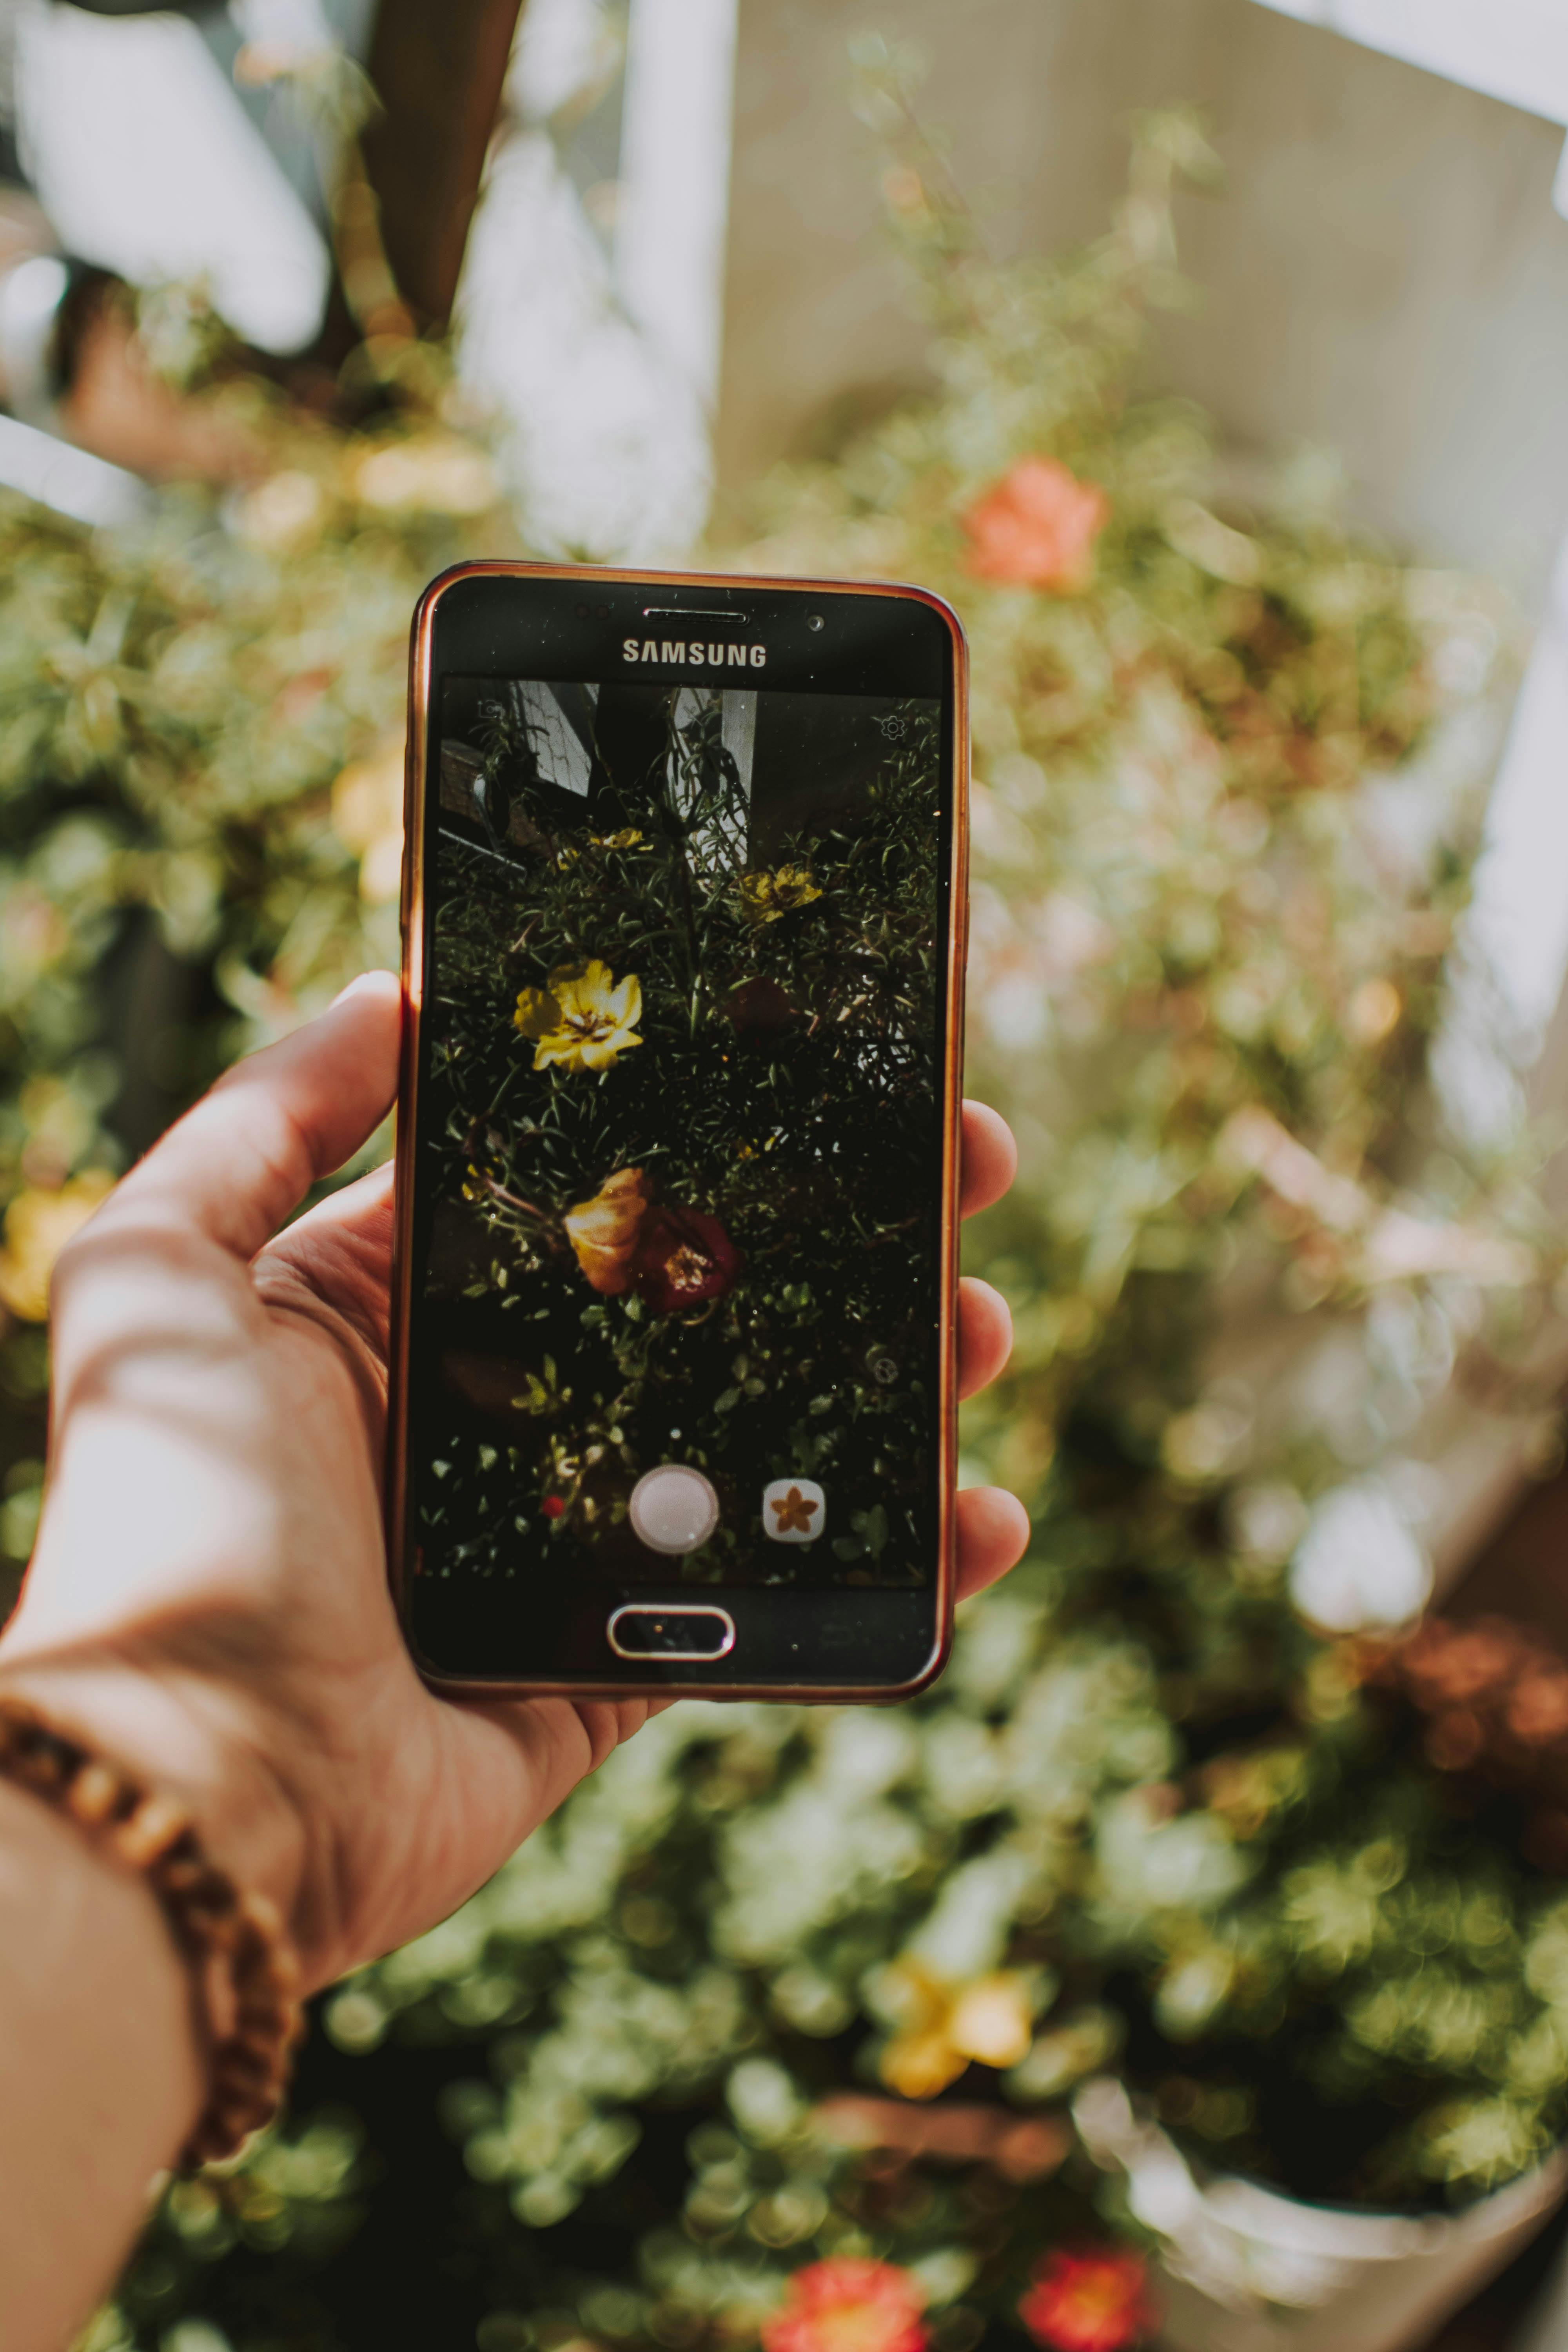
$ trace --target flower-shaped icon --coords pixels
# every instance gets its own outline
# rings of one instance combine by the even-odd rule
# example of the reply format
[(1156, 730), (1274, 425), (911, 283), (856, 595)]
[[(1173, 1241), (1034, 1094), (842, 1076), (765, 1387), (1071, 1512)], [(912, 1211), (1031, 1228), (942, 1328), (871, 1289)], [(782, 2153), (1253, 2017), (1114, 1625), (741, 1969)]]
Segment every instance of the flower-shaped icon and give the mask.
[(823, 895), (806, 866), (785, 863), (773, 871), (759, 870), (742, 875), (739, 887), (742, 908), (749, 919), (759, 924), (771, 922), (819, 898)]
[(816, 1515), (819, 1506), (803, 1495), (798, 1486), (792, 1485), (785, 1496), (773, 1505), (776, 1526), (780, 1531), (810, 1532), (811, 1520)]
[(636, 975), (626, 975), (616, 983), (607, 964), (595, 958), (551, 971), (545, 988), (525, 987), (519, 994), (513, 1020), (521, 1034), (535, 1043), (534, 1070), (557, 1066), (569, 1071), (609, 1069), (621, 1053), (643, 1043), (636, 1029), (642, 1012), (640, 983)]
[(823, 1533), (826, 1514), (825, 1493), (821, 1486), (806, 1477), (773, 1479), (765, 1486), (763, 1497), (763, 1533), (773, 1542), (812, 1543)]

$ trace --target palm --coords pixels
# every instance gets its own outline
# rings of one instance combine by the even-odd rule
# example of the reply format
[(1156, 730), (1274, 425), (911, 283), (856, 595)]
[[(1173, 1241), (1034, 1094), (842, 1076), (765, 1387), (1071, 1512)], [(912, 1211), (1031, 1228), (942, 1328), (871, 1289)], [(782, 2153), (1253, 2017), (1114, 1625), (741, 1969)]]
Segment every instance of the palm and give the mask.
[(268, 1307), (268, 1368), (281, 1402), (308, 1393), (318, 1410), (296, 1418), (298, 1449), (290, 1483), (313, 1525), (285, 1570), (299, 1626), (287, 1703), (307, 1716), (313, 1745), (336, 1782), (332, 1883), (342, 1889), (334, 1967), (392, 1946), (456, 1906), (603, 1756), (647, 1719), (647, 1701), (548, 1700), (453, 1706), (430, 1693), (414, 1672), (388, 1594), (380, 1499), (391, 1239), (391, 1171), (382, 1171), (288, 1230), (255, 1265), (255, 1281)]

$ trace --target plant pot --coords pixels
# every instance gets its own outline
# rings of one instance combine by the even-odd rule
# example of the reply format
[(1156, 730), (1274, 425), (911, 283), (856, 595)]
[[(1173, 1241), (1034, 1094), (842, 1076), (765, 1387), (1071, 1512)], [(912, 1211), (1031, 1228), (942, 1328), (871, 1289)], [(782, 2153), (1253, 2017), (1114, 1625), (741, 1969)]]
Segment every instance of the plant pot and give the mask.
[(1138, 2117), (1121, 2084), (1102, 2076), (1085, 2084), (1074, 2103), (1074, 2120), (1093, 2160), (1125, 2178), (1130, 2211), (1160, 2242), (1156, 2264), (1163, 2315), (1159, 2342), (1172, 2352), (1402, 2352), (1471, 2296), (1542, 2225), (1568, 2187), (1568, 2148), (1460, 2213), (1426, 2216), (1381, 2213), (1310, 2204), (1231, 2175), (1200, 2179), (1165, 2132)]

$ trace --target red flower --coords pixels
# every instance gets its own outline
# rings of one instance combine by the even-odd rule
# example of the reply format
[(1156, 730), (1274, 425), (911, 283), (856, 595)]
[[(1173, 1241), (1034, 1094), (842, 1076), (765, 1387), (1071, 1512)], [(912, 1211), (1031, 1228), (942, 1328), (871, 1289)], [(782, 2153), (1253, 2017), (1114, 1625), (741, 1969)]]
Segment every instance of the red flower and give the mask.
[(1560, 1742), (1568, 1731), (1568, 1674), (1545, 1664), (1537, 1664), (1519, 1678), (1504, 1715), (1508, 1730), (1522, 1743), (1534, 1748)]
[(768, 1045), (801, 1018), (799, 1010), (784, 989), (774, 979), (758, 975), (737, 985), (730, 994), (722, 1007), (740, 1038), (749, 1044)]
[(1136, 2253), (1107, 2248), (1079, 2252), (1054, 2252), (1037, 2268), (1031, 2285), (1018, 2305), (1019, 2315), (1030, 2335), (1050, 2352), (1121, 2352), (1139, 2342), (1154, 2325), (1156, 2316), (1149, 2294), (1144, 2263)]
[(559, 1496), (552, 1495), (543, 1498), (541, 1507), (543, 1515), (550, 1518), (559, 1518), (566, 1508), (564, 1499)]
[(671, 1313), (721, 1297), (729, 1291), (745, 1263), (742, 1253), (732, 1244), (718, 1218), (707, 1213), (680, 1207), (650, 1207), (641, 1223), (633, 1260), (632, 1286), (655, 1311)]
[(1032, 457), (1021, 460), (960, 518), (972, 543), (968, 569), (975, 578), (1068, 593), (1083, 589), (1092, 575), (1094, 544), (1110, 513), (1109, 502), (1100, 487), (1080, 481), (1058, 459)]
[(920, 2316), (926, 2296), (918, 2280), (897, 2266), (868, 2259), (833, 2257), (801, 2269), (789, 2279), (784, 2305), (761, 2327), (763, 2352), (923, 2352), (929, 2336)]

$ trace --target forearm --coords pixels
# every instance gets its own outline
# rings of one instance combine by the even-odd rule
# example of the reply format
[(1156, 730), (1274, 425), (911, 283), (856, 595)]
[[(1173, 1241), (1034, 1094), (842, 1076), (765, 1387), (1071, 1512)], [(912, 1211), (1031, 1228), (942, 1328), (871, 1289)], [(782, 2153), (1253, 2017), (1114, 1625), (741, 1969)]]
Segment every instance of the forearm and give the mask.
[(8, 2352), (61, 2352), (111, 2282), (142, 2222), (153, 2175), (171, 2161), (201, 2104), (203, 2074), (188, 1978), (154, 1896), (144, 1883), (94, 1853), (77, 1828), (23, 1790), (0, 1782), (0, 2338)]

